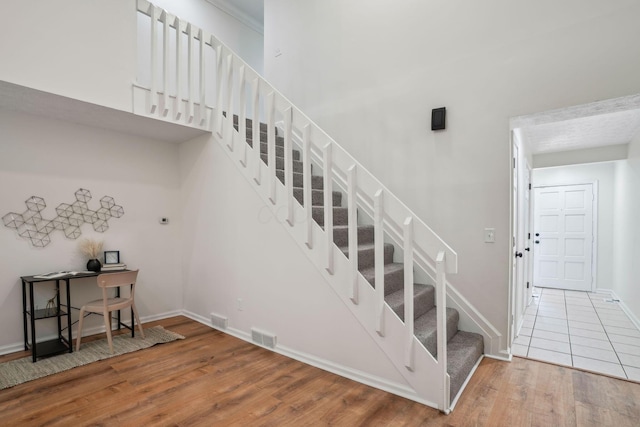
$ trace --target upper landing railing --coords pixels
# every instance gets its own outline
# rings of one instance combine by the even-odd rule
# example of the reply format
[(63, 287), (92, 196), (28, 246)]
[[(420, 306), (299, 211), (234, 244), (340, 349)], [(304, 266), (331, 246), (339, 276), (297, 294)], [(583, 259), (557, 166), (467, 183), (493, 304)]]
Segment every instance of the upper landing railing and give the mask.
[[(437, 327), (437, 358), (430, 357), (437, 366), (439, 380), (430, 377), (429, 382), (439, 384), (442, 401), (437, 403), (445, 411), (449, 406), (449, 377), (447, 373), (446, 312), (447, 287), (446, 274), (457, 273), (457, 255), (440, 237), (360, 164), (304, 114), (214, 36), (144, 0), (137, 0), (139, 72), (134, 110), (138, 113), (209, 130), (215, 133), (229, 149), (239, 155), (241, 165), (249, 170), (256, 184), (265, 189), (271, 202), (275, 205), (279, 187), (284, 185), (284, 201), (286, 220), (290, 227), (305, 227), (301, 234), (307, 246), (322, 251), (323, 267), (333, 276), (335, 268), (336, 247), (333, 242), (333, 227), (332, 190), (339, 189), (346, 195), (348, 214), (348, 296), (354, 304), (358, 304), (362, 283), (358, 269), (357, 232), (358, 215), (374, 224), (375, 263), (375, 329), (379, 335), (385, 336), (384, 271), (383, 245), (385, 240), (395, 243), (403, 257), (405, 307), (403, 364), (412, 371), (416, 341), (414, 335), (414, 273), (422, 280), (429, 280), (436, 287)], [(320, 228), (312, 219), (311, 164), (322, 171), (324, 191), (324, 228)], [(301, 152), (303, 167), (303, 205), (299, 205), (293, 194), (292, 149), (295, 145)], [(285, 175), (284, 184), (277, 179), (275, 166), (276, 126), (279, 136), (284, 136)], [(259, 126), (243, 126), (246, 119), (267, 124), (268, 167), (261, 160)], [(244, 142), (248, 131), (252, 132), (253, 147)], [(238, 115), (238, 131), (233, 128), (233, 114)]]

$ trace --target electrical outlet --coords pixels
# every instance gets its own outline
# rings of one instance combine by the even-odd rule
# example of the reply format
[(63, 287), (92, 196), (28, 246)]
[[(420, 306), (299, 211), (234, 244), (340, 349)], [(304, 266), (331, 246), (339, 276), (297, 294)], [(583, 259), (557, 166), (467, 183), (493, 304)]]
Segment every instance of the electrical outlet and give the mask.
[(487, 243), (495, 243), (495, 229), (493, 228), (485, 228), (484, 231), (484, 242)]
[(242, 311), (243, 309), (243, 302), (242, 298), (237, 298), (237, 309), (238, 311)]

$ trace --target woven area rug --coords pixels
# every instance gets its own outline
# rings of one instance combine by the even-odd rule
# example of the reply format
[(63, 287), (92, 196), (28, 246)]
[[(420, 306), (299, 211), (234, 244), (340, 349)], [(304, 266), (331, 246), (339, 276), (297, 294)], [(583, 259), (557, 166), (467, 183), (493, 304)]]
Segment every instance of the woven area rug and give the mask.
[(114, 354), (111, 354), (106, 338), (99, 340), (82, 343), (80, 350), (51, 357), (39, 359), (35, 364), (30, 356), (0, 364), (0, 390), (43, 377), (97, 361), (151, 347), (157, 344), (165, 343), (186, 338), (176, 333), (166, 330), (161, 325), (144, 330), (146, 338), (142, 339), (138, 333), (134, 339), (128, 334), (119, 335), (113, 338)]

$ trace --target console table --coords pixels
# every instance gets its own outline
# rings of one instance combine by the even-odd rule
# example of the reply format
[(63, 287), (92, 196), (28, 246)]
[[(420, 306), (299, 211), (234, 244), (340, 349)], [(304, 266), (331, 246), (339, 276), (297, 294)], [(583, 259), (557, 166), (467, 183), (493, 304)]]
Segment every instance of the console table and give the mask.
[[(117, 271), (107, 271), (103, 272), (84, 272), (73, 274), (67, 274), (62, 276), (46, 278), (34, 276), (22, 276), (23, 318), (25, 351), (31, 349), (33, 362), (36, 362), (38, 358), (66, 352), (73, 352), (71, 310), (71, 303), (70, 282), (75, 279), (80, 279), (92, 277), (96, 277), (100, 274), (106, 274)], [(34, 286), (45, 282), (55, 282), (55, 306), (42, 309), (34, 309)], [(47, 318), (57, 318), (57, 325), (58, 337), (52, 340), (37, 342), (36, 337), (36, 320)], [(66, 298), (66, 304), (61, 304), (60, 292), (61, 282), (65, 284)], [(120, 312), (118, 310), (117, 319), (118, 330), (123, 326), (132, 330), (132, 336), (135, 332), (130, 326), (121, 323)], [(66, 337), (63, 333), (64, 329), (62, 323), (64, 317), (66, 317)], [(119, 287), (116, 291), (119, 297)], [(29, 331), (31, 335), (29, 341)]]

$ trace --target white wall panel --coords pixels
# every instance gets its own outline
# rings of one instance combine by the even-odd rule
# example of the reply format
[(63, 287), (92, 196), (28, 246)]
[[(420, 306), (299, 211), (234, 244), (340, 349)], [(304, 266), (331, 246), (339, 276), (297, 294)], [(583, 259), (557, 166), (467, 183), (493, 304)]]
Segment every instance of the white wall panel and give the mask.
[(629, 159), (616, 162), (616, 186), (614, 206), (614, 267), (612, 288), (617, 295), (631, 312), (635, 315), (636, 319), (640, 319), (640, 265), (638, 261), (640, 257), (640, 196), (640, 134), (629, 145)]
[(3, 18), (3, 23), (0, 27), (0, 55), (2, 62), (0, 69), (0, 79), (24, 86), (122, 110), (131, 111), (131, 85), (135, 76), (136, 32), (136, 21), (135, 6), (132, 0), (59, 0), (54, 2), (46, 0), (4, 1), (0, 3), (0, 14)]

